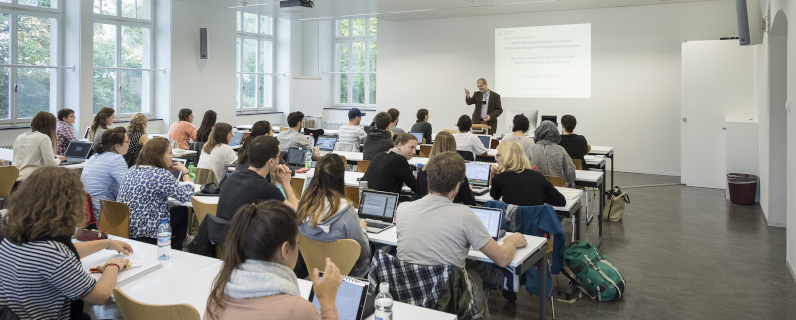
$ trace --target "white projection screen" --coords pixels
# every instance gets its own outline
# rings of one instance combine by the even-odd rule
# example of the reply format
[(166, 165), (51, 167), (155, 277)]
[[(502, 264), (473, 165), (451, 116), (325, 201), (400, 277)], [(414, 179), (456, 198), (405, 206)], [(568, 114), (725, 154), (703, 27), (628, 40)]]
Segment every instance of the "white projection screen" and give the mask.
[(495, 89), (504, 97), (557, 98), (591, 98), (591, 24), (563, 25), (495, 29)]

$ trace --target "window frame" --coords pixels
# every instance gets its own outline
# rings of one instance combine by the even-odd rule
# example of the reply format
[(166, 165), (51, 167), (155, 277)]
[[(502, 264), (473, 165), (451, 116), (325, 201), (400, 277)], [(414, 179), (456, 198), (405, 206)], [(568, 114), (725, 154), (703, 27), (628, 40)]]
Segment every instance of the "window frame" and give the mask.
[[(236, 114), (259, 113), (274, 111), (276, 98), (275, 91), (275, 76), (279, 74), (274, 73), (275, 69), (275, 37), (274, 32), (275, 22), (275, 18), (270, 16), (247, 12), (237, 11), (236, 30), (236, 72), (236, 99), (235, 108)], [(243, 108), (242, 103), (244, 94), (243, 75), (255, 75), (255, 101), (256, 107), (252, 108)], [(255, 72), (243, 72), (243, 66), (245, 53), (243, 49), (244, 43), (246, 39), (257, 41), (256, 52)], [(259, 72), (262, 61), (262, 42), (271, 42), (270, 67), (271, 72)], [(261, 76), (270, 76), (271, 80), (270, 93), (270, 102), (267, 102), (268, 106), (260, 105), (261, 99), (264, 105), (267, 101), (260, 98), (260, 89), (266, 90), (260, 80)], [(256, 28), (257, 32), (245, 32), (244, 27), (245, 23), (244, 14), (255, 14), (257, 23)], [(261, 33), (262, 25), (262, 17), (268, 17), (270, 22), (270, 33)]]
[[(11, 0), (11, 3), (0, 3), (0, 14), (10, 14), (9, 25), (10, 40), (9, 57), (9, 65), (18, 65), (18, 20), (20, 15), (56, 19), (56, 23), (51, 25), (50, 62), (51, 68), (42, 68), (50, 71), (50, 99), (49, 112), (56, 113), (63, 103), (64, 73), (65, 69), (73, 69), (73, 67), (63, 67), (64, 55), (64, 14), (62, 0), (51, 0), (54, 8), (34, 6), (19, 4), (19, 0)], [(8, 119), (0, 119), (0, 126), (29, 125), (33, 118), (20, 118), (18, 110), (18, 91), (12, 89), (19, 84), (18, 75), (19, 69), (24, 69), (24, 66), (0, 66), (9, 70), (8, 86)]]
[[(138, 113), (141, 113), (152, 119), (155, 115), (155, 72), (162, 72), (165, 70), (157, 70), (153, 69), (155, 62), (156, 43), (155, 38), (156, 33), (154, 20), (155, 12), (155, 5), (153, 0), (135, 0), (138, 1), (149, 1), (150, 10), (149, 19), (125, 17), (123, 15), (122, 0), (100, 0), (101, 2), (108, 1), (116, 1), (116, 15), (110, 15), (92, 12), (93, 17), (92, 30), (95, 24), (103, 24), (114, 25), (116, 30), (115, 53), (114, 67), (102, 67), (94, 66), (92, 61), (92, 67), (93, 71), (100, 70), (112, 71), (115, 73), (114, 84), (114, 108), (117, 119), (128, 119)], [(141, 71), (143, 80), (145, 73), (149, 73), (149, 85), (141, 84), (149, 88), (148, 99), (142, 98), (142, 102), (147, 101), (150, 109), (146, 112), (123, 113), (121, 89), (122, 73), (125, 71)], [(149, 49), (147, 53), (142, 49), (142, 68), (127, 68), (121, 67), (122, 63), (122, 42), (123, 36), (122, 32), (124, 27), (131, 27), (149, 29)], [(92, 115), (96, 115), (92, 101)], [(92, 71), (92, 85), (94, 80), (94, 75)], [(144, 59), (148, 54), (148, 62)], [(147, 65), (151, 68), (143, 68)]]
[[(370, 60), (370, 42), (378, 42), (377, 34), (371, 34), (370, 19), (377, 19), (375, 16), (373, 17), (359, 17), (335, 20), (335, 23), (332, 47), (334, 53), (332, 85), (334, 89), (331, 105), (337, 108), (347, 108), (356, 107), (370, 109), (376, 109), (378, 102), (374, 104), (370, 103), (370, 74), (377, 74), (377, 71), (371, 71)], [(365, 46), (365, 72), (355, 72), (351, 71), (354, 62), (353, 47), (355, 42), (364, 42)], [(353, 74), (366, 74), (365, 80), (364, 99), (365, 103), (352, 103), (353, 91)], [(343, 72), (338, 70), (340, 58), (340, 54), (336, 46), (341, 43), (348, 43), (348, 61), (349, 71)], [(340, 77), (337, 75), (348, 74), (348, 103), (338, 102), (340, 95)], [(358, 19), (366, 19), (365, 30), (365, 35), (353, 35), (353, 21)], [(347, 36), (341, 36), (341, 21), (348, 20), (349, 29)]]

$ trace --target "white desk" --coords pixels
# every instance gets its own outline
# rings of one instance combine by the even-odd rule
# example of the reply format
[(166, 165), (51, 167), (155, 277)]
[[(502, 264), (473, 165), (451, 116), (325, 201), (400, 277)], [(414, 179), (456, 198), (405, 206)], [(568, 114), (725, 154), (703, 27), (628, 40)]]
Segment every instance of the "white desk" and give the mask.
[[(615, 186), (614, 173), (614, 148), (609, 146), (591, 146), (591, 151), (588, 153), (591, 155), (603, 155), (603, 156), (611, 159), (611, 186)], [(587, 161), (588, 163), (588, 158)]]

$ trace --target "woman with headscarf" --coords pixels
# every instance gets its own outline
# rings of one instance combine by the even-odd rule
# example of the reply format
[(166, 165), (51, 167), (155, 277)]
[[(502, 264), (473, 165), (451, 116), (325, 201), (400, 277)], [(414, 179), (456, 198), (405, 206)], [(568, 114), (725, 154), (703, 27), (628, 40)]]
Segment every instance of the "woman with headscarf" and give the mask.
[(565, 179), (566, 187), (572, 188), (575, 187), (575, 166), (566, 150), (558, 144), (560, 142), (561, 136), (553, 122), (548, 120), (541, 123), (534, 132), (535, 145), (530, 148), (531, 154), (530, 161), (532, 166), (536, 166), (538, 171), (545, 176), (561, 177)]

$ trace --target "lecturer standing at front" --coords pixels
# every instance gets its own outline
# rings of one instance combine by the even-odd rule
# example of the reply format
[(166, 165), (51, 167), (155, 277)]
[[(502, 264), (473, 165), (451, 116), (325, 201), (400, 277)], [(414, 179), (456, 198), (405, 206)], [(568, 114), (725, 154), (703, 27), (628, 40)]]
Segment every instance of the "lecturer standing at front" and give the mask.
[(489, 135), (493, 135), (496, 131), (497, 127), (497, 117), (501, 115), (503, 111), (499, 94), (493, 92), (488, 88), (486, 80), (483, 78), (477, 79), (477, 86), (479, 91), (474, 93), (471, 98), (469, 90), (465, 89), (466, 99), (467, 105), (475, 104), (475, 109), (472, 118), (472, 124), (485, 124), (491, 127), (488, 132)]

